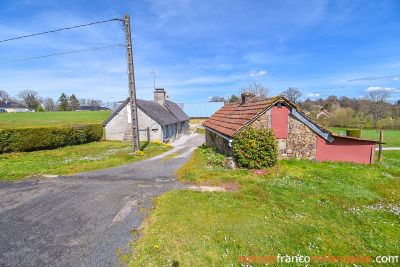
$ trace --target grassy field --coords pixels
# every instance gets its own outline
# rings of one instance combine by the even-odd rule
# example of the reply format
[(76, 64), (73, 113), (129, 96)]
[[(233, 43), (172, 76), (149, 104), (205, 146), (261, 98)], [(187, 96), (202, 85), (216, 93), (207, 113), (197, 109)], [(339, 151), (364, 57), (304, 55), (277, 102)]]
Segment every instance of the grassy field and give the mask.
[[(195, 151), (191, 159), (178, 172), (181, 180), (204, 184), (237, 183), (241, 189), (235, 192), (202, 192), (186, 190), (169, 192), (154, 199), (156, 206), (151, 212), (144, 225), (143, 235), (131, 245), (132, 251), (122, 256), (132, 266), (204, 266), (265, 266), (265, 263), (254, 262), (239, 262), (247, 256), (307, 256), (328, 254), (338, 256), (371, 256), (373, 261), (377, 255), (400, 255), (400, 168), (400, 151), (384, 151), (384, 163), (373, 165), (365, 165), (348, 163), (326, 162), (321, 163), (305, 160), (288, 160), (280, 161), (278, 166), (269, 171), (257, 173), (246, 170), (229, 170), (209, 165), (209, 155), (203, 147)], [(359, 262), (354, 264), (322, 264), (322, 266), (366, 266)], [(305, 263), (291, 264), (284, 262), (275, 266), (305, 266)], [(392, 267), (397, 264), (385, 264)]]
[(111, 113), (111, 111), (83, 111), (79, 112), (46, 112), (24, 113), (4, 113), (0, 114), (0, 128), (23, 127), (48, 126), (53, 126), (74, 125), (92, 123), (102, 123)]
[(61, 148), (53, 150), (46, 150), (42, 151), (2, 154), (0, 156), (0, 181), (10, 181), (39, 176), (44, 175), (69, 175), (80, 172), (109, 168), (130, 163), (157, 155), (169, 150), (172, 148), (152, 143), (140, 142), (144, 153), (144, 156), (137, 156), (129, 155), (132, 150), (132, 144), (115, 141), (101, 141), (86, 144)]
[[(386, 144), (384, 144), (384, 147), (400, 147), (400, 130), (384, 130), (384, 142), (386, 142)], [(363, 129), (362, 132), (362, 138), (374, 140), (379, 140), (380, 132), (380, 130), (372, 129)], [(330, 127), (329, 129), (333, 132), (339, 134), (340, 134), (342, 131), (345, 136), (346, 132), (346, 128)]]

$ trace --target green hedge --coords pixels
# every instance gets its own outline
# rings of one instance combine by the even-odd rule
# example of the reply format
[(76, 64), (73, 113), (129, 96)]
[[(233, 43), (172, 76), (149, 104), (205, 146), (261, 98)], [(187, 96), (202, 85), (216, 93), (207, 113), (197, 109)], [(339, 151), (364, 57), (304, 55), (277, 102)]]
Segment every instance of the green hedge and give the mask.
[(361, 138), (361, 130), (359, 129), (346, 129), (346, 136), (352, 137)]
[(90, 124), (86, 125), (69, 126), (47, 127), (14, 128), (0, 130), (0, 153), (15, 152), (30, 151), (52, 149), (70, 145), (76, 145), (101, 140), (103, 133), (103, 128), (101, 124)]
[(238, 164), (238, 166), (253, 169), (261, 169), (271, 167), (275, 165), (277, 161), (278, 154), (278, 150), (277, 141), (273, 132), (271, 129), (259, 129), (248, 127), (236, 134), (233, 140), (233, 147), (235, 158)]

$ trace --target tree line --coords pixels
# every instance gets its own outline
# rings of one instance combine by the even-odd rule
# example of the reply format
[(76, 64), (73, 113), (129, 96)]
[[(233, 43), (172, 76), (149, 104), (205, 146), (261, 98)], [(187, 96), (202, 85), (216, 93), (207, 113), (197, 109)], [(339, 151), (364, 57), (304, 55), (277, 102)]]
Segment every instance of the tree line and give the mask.
[(104, 103), (100, 100), (94, 99), (89, 99), (81, 98), (79, 99), (73, 94), (69, 96), (64, 93), (56, 100), (48, 97), (44, 98), (40, 97), (38, 93), (33, 90), (26, 89), (21, 91), (14, 97), (10, 96), (6, 91), (0, 89), (0, 101), (12, 101), (25, 106), (32, 110), (41, 111), (74, 111), (83, 106), (97, 106), (106, 107), (112, 109), (118, 102), (108, 102)]
[[(346, 96), (338, 97), (334, 95), (329, 96), (325, 99), (320, 98), (315, 100), (308, 98), (302, 102), (300, 99), (303, 94), (296, 88), (290, 87), (281, 93), (286, 98), (297, 105), (313, 119), (324, 126), (345, 127), (358, 128), (362, 127), (375, 128), (400, 129), (400, 100), (393, 104), (389, 103), (391, 96), (390, 91), (384, 90), (374, 90), (369, 92), (362, 98), (350, 98)], [(266, 87), (258, 82), (253, 82), (239, 88), (239, 95), (233, 94), (225, 98), (217, 96), (211, 98), (210, 102), (240, 103), (240, 94), (244, 92), (249, 92), (254, 94), (254, 100), (262, 100), (270, 98), (270, 88)], [(324, 110), (324, 114), (320, 113)]]

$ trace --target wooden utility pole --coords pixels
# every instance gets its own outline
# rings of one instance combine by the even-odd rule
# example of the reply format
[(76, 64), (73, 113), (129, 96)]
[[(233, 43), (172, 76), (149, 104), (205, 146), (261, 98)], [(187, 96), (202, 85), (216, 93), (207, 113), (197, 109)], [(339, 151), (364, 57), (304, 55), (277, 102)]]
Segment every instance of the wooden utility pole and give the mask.
[(130, 99), (131, 115), (132, 133), (133, 153), (140, 149), (139, 137), (138, 120), (137, 112), (136, 91), (135, 85), (134, 68), (133, 61), (132, 46), (131, 31), (130, 22), (130, 18), (127, 13), (125, 16), (125, 24), (124, 22), (125, 28), (126, 37), (127, 59), (128, 70), (129, 86), (129, 93)]
[(384, 131), (382, 130), (381, 129), (380, 134), (379, 147), (379, 151), (378, 162), (381, 162), (382, 161), (382, 157), (383, 143), (383, 139)]

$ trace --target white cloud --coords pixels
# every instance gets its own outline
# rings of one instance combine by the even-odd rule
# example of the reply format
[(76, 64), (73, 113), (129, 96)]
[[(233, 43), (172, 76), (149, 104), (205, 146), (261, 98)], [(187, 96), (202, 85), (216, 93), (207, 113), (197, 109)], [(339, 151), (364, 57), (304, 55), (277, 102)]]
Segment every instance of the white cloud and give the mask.
[(400, 92), (400, 89), (395, 88), (391, 88), (375, 87), (369, 87), (363, 91), (365, 92), (378, 91), (384, 90), (385, 91), (394, 92), (398, 93), (396, 92)]
[(306, 96), (308, 97), (318, 97), (321, 95), (317, 93), (311, 93)]
[(258, 72), (252, 71), (251, 70), (250, 76), (254, 77), (263, 76), (267, 74), (267, 71), (262, 70)]
[(393, 80), (394, 81), (398, 81), (400, 79), (398, 77), (394, 77)]

